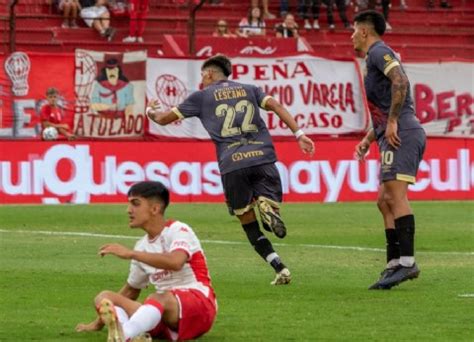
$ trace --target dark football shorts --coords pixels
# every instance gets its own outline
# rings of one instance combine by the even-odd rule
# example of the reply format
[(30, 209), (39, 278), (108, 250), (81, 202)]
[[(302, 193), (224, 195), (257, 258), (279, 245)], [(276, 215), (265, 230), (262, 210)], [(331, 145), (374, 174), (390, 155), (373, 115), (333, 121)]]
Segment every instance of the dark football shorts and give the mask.
[(252, 208), (257, 197), (264, 197), (278, 203), (282, 202), (282, 187), (279, 173), (274, 163), (270, 163), (241, 169), (222, 175), (222, 181), (227, 204), (231, 215), (241, 215)]
[(381, 162), (380, 177), (381, 182), (396, 180), (404, 181), (411, 184), (414, 184), (416, 180), (416, 175), (426, 147), (426, 135), (424, 129), (412, 129), (408, 130), (403, 130), (398, 132), (401, 142), (401, 146), (397, 149), (395, 149), (389, 145), (384, 135), (378, 139)]

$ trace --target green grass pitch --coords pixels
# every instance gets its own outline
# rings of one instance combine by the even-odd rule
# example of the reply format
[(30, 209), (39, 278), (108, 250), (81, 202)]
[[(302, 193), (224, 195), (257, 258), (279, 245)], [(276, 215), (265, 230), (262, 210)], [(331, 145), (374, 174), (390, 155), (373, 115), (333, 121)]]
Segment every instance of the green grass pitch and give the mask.
[[(389, 291), (368, 291), (367, 287), (375, 281), (385, 262), (383, 227), (375, 203), (303, 204), (284, 204), (282, 212), (290, 233), (283, 241), (271, 236), (278, 252), (293, 274), (293, 282), (288, 286), (271, 287), (273, 272), (250, 247), (236, 219), (228, 215), (224, 204), (172, 204), (167, 216), (191, 224), (203, 243), (219, 305), (219, 312), (213, 329), (200, 340), (207, 341), (474, 341), (474, 202), (462, 202), (412, 202), (417, 222), (416, 258), (422, 272), (419, 279), (407, 282)], [(142, 231), (127, 228), (126, 205), (122, 205), (0, 206), (0, 341), (106, 341), (106, 333), (75, 333), (74, 328), (77, 323), (91, 321), (94, 317), (92, 302), (95, 295), (103, 289), (118, 290), (126, 280), (129, 263), (111, 256), (100, 258), (97, 254), (98, 247), (107, 242), (118, 242), (132, 247)]]

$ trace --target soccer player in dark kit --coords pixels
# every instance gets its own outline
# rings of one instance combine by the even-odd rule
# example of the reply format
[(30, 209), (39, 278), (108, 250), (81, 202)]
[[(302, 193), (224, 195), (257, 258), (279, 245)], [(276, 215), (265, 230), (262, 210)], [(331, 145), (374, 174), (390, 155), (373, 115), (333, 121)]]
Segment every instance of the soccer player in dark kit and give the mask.
[(162, 126), (177, 120), (195, 116), (199, 118), (216, 146), (218, 162), (227, 203), (230, 212), (238, 217), (249, 241), (256, 251), (276, 271), (276, 278), (270, 283), (276, 285), (289, 284), (292, 275), (261, 230), (254, 209), (255, 205), (260, 213), (263, 228), (274, 233), (279, 239), (286, 236), (286, 228), (279, 212), (282, 195), (281, 180), (275, 164), (277, 159), (271, 137), (265, 123), (259, 113), (259, 107), (276, 113), (295, 135), (298, 144), (303, 153), (314, 154), (314, 143), (298, 127), (292, 116), (280, 103), (256, 86), (235, 82), (228, 79), (232, 71), (231, 61), (225, 55), (216, 55), (206, 60), (201, 67), (202, 84), (204, 88), (191, 94), (184, 102), (168, 111), (160, 110), (160, 104), (154, 100), (150, 101), (147, 110), (148, 118)]
[(372, 142), (376, 140), (381, 154), (380, 185), (377, 204), (384, 220), (386, 241), (387, 264), (378, 281), (368, 289), (389, 289), (409, 279), (416, 279), (420, 272), (415, 262), (414, 249), (415, 219), (407, 197), (408, 185), (415, 182), (415, 177), (425, 149), (426, 137), (424, 130), (416, 117), (410, 91), (410, 84), (397, 54), (380, 39), (386, 28), (385, 19), (380, 13), (370, 10), (356, 14), (352, 39), (355, 49), (366, 54), (366, 72), (364, 82), (372, 119), (373, 127), (355, 148), (358, 159), (364, 159)]

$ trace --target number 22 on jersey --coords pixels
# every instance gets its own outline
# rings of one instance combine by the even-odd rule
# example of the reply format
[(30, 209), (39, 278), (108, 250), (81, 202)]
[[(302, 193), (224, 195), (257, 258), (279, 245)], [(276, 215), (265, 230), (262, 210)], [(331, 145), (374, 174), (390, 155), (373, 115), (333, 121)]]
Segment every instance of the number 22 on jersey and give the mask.
[[(257, 126), (254, 124), (252, 122), (255, 112), (255, 107), (250, 101), (246, 100), (241, 100), (234, 106), (226, 104), (221, 104), (216, 107), (215, 113), (217, 117), (225, 117), (224, 120), (221, 132), (221, 136), (224, 137), (234, 136), (249, 132), (258, 132)], [(241, 127), (235, 127), (234, 125), (235, 115), (242, 112), (244, 116)]]

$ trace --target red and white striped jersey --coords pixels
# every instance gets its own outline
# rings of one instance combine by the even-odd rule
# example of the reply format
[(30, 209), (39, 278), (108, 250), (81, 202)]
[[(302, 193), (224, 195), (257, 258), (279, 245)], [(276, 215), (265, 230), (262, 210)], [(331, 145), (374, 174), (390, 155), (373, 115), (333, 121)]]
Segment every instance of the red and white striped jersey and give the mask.
[(141, 289), (145, 288), (149, 283), (153, 284), (158, 292), (168, 291), (175, 289), (195, 289), (200, 291), (207, 297), (213, 296), (210, 277), (205, 256), (199, 240), (193, 231), (187, 224), (177, 221), (169, 221), (159, 236), (156, 237), (151, 241), (147, 234), (137, 242), (134, 249), (140, 251), (151, 253), (169, 253), (176, 250), (181, 250), (187, 253), (188, 259), (180, 271), (176, 271), (160, 269), (135, 260), (131, 261), (130, 271), (127, 282), (134, 288)]

